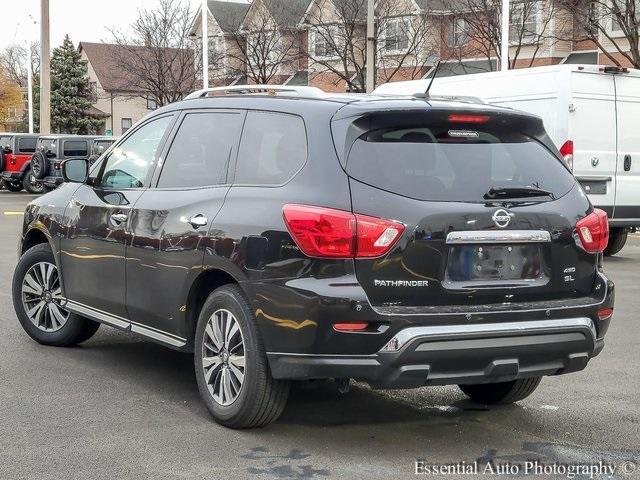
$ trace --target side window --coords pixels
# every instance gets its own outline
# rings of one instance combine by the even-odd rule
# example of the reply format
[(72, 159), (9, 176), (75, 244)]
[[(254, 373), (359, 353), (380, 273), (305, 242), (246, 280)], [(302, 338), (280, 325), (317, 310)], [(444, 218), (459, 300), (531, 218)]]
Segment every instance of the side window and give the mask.
[(88, 148), (86, 140), (69, 140), (64, 142), (63, 153), (64, 157), (87, 156), (88, 154)]
[(299, 117), (294, 115), (266, 112), (248, 112), (246, 120), (238, 155), (235, 183), (242, 184), (277, 185), (285, 183), (305, 164), (307, 156), (307, 142), (306, 132), (303, 120)]
[(167, 155), (158, 184), (158, 188), (188, 188), (220, 185), (226, 183), (228, 166), (232, 152), (237, 145), (237, 141), (242, 125), (243, 116), (239, 113), (205, 112), (201, 113), (188, 113), (184, 118)]
[(37, 137), (24, 137), (18, 139), (18, 153), (34, 153), (36, 149)]
[(172, 116), (167, 116), (149, 122), (141, 127), (136, 131), (121, 144), (114, 148), (104, 163), (103, 171), (97, 186), (119, 189), (128, 188), (139, 188), (144, 186), (144, 182), (155, 162), (158, 147), (168, 127), (172, 120)]

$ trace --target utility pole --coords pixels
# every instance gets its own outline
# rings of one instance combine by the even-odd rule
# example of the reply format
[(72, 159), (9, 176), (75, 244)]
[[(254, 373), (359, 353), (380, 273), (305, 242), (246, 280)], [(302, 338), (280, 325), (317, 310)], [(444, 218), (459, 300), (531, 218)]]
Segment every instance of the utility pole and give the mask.
[(208, 4), (207, 0), (202, 0), (201, 9), (202, 31), (202, 66), (203, 88), (209, 88), (209, 69), (208, 36)]
[(502, 0), (501, 30), (501, 54), (500, 67), (501, 71), (507, 71), (509, 68), (509, 21), (510, 17), (509, 6), (509, 0)]
[(40, 134), (51, 134), (51, 113), (50, 102), (51, 98), (50, 65), (50, 40), (49, 17), (49, 0), (41, 0), (41, 53), (40, 86)]
[(375, 88), (375, 41), (376, 43), (375, 34), (375, 15), (374, 0), (367, 0), (367, 31), (366, 60), (366, 92), (371, 93)]
[(29, 133), (32, 134), (34, 133), (33, 102), (33, 94), (32, 90), (33, 86), (32, 71), (32, 65), (31, 44), (28, 40), (26, 49), (27, 55), (27, 82), (28, 114), (28, 123)]

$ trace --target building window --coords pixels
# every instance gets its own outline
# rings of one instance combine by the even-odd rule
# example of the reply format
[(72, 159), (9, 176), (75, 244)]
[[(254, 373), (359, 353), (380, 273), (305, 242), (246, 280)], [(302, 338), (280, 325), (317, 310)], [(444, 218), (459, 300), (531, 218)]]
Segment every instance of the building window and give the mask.
[(467, 21), (463, 18), (453, 18), (449, 26), (448, 37), (448, 45), (451, 47), (459, 47), (464, 46), (468, 42), (469, 32), (469, 27)]
[(509, 38), (511, 42), (530, 41), (535, 40), (540, 33), (540, 20), (541, 6), (540, 2), (528, 2), (523, 2), (514, 4), (510, 14)]
[(147, 97), (147, 109), (150, 110), (156, 110), (158, 107), (157, 101), (153, 98), (149, 97)]
[(383, 38), (384, 44), (384, 50), (388, 52), (405, 52), (409, 47), (409, 32), (411, 25), (408, 18), (394, 18), (389, 20), (388, 19), (384, 28)]
[(17, 117), (18, 115), (17, 111), (17, 107), (13, 106), (12, 107), (8, 107), (7, 111), (8, 115), (7, 114), (8, 118), (13, 119)]
[(338, 58), (340, 53), (336, 50), (341, 50), (344, 43), (343, 39), (344, 33), (338, 25), (318, 25), (312, 33), (313, 54), (317, 58)]
[(121, 126), (122, 134), (123, 134), (132, 127), (133, 123), (131, 118), (122, 118), (121, 121)]

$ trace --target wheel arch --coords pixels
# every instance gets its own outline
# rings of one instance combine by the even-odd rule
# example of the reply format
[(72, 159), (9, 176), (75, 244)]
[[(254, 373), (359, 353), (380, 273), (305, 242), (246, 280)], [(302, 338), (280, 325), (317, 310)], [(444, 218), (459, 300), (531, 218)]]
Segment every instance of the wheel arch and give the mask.
[(185, 307), (186, 309), (185, 317), (186, 321), (187, 347), (190, 351), (193, 347), (196, 326), (201, 309), (209, 295), (216, 289), (224, 285), (231, 284), (241, 285), (237, 278), (225, 270), (218, 268), (208, 268), (199, 274), (192, 283), (187, 294)]
[(48, 231), (42, 226), (35, 225), (29, 228), (23, 238), (20, 251), (20, 255), (23, 255), (26, 251), (35, 246), (40, 244), (47, 243), (49, 244), (55, 256), (56, 252), (52, 242), (52, 238)]

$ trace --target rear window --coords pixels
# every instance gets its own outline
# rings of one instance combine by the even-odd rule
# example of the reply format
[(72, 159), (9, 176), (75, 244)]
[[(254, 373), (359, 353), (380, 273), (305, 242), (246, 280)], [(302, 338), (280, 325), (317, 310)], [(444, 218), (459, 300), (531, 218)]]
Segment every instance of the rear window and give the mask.
[(556, 199), (568, 192), (574, 185), (573, 177), (553, 154), (535, 139), (522, 133), (480, 125), (461, 128), (450, 124), (442, 127), (413, 127), (370, 131), (357, 139), (351, 148), (346, 165), (349, 175), (360, 181), (385, 190), (420, 200), (443, 201), (485, 202), (484, 195), (493, 187), (533, 187), (551, 192)]
[(23, 153), (34, 153), (36, 149), (37, 137), (24, 137), (18, 139), (18, 152)]
[(63, 154), (65, 157), (84, 156), (88, 156), (88, 148), (87, 141), (83, 140), (69, 140), (64, 142), (64, 150)]

